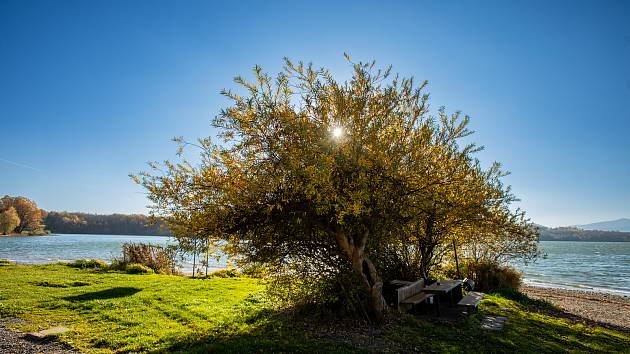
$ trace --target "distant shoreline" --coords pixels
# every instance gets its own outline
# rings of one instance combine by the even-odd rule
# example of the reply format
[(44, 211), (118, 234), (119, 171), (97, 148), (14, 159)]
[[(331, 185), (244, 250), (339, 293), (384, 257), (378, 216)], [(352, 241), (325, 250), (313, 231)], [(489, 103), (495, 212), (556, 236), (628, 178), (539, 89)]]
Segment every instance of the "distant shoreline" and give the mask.
[(573, 239), (541, 239), (538, 241), (545, 242), (582, 242), (586, 243), (591, 242), (625, 242), (630, 242), (630, 240), (593, 240)]
[(0, 235), (0, 237), (14, 237), (18, 238), (20, 237), (43, 236), (62, 236), (66, 235), (77, 236), (127, 236), (150, 237), (174, 237), (169, 235), (149, 235), (143, 234), (145, 235), (133, 234), (99, 234), (83, 233), (79, 234), (65, 233), (57, 233), (52, 232), (45, 234), (36, 234), (30, 235), (18, 234)]
[[(0, 234), (0, 237), (8, 237), (41, 236), (66, 235), (75, 235), (98, 236), (133, 236), (166, 237), (174, 237), (171, 235), (143, 234), (116, 234), (94, 233), (63, 233), (51, 232), (47, 234), (36, 234), (32, 235), (14, 234), (4, 235)], [(569, 242), (592, 243), (601, 243), (599, 242), (608, 243), (623, 243), (630, 242), (630, 240), (595, 240), (573, 239), (540, 239), (539, 242)]]

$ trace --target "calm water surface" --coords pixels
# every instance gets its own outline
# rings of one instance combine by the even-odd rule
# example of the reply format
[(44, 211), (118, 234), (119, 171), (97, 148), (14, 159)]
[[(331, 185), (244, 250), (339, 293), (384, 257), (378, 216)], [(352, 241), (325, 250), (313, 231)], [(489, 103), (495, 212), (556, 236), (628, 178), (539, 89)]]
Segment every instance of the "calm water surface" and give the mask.
[(560, 241), (541, 241), (540, 246), (546, 256), (531, 264), (517, 266), (524, 274), (525, 283), (538, 286), (568, 288), (601, 291), (630, 296), (630, 242), (582, 242)]
[[(21, 264), (38, 264), (81, 259), (100, 259), (108, 261), (115, 257), (120, 257), (122, 244), (129, 242), (137, 243), (141, 242), (162, 245), (175, 244), (174, 239), (169, 237), (155, 236), (100, 235), (83, 235), (55, 234), (46, 236), (18, 237), (0, 237), (0, 259), (8, 259)], [(182, 269), (186, 272), (192, 272), (192, 259), (187, 259), (182, 262)], [(216, 268), (225, 266), (225, 260), (214, 261), (210, 260), (210, 267)]]
[[(538, 286), (572, 288), (610, 292), (630, 296), (630, 242), (581, 242), (559, 241), (543, 241), (539, 244), (546, 256), (531, 264), (516, 266), (524, 273), (525, 283)], [(97, 259), (110, 260), (121, 255), (121, 245), (126, 242), (140, 242), (164, 245), (175, 243), (172, 238), (155, 236), (83, 235), (52, 235), (40, 237), (0, 237), (0, 259), (7, 259), (24, 264), (35, 264), (82, 259)], [(225, 259), (210, 262), (210, 267), (225, 267)], [(192, 260), (183, 261), (183, 270), (188, 272), (192, 271)]]

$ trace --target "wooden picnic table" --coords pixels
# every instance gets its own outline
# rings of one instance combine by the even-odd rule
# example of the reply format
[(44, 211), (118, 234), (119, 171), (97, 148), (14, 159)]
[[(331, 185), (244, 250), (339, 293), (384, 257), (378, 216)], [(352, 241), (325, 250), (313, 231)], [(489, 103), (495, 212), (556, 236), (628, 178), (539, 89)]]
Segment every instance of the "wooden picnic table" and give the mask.
[(437, 296), (435, 297), (438, 316), (440, 315), (439, 310), (439, 299), (440, 295), (446, 294), (450, 294), (450, 306), (454, 306), (455, 301), (453, 295), (454, 290), (458, 290), (458, 296), (461, 296), (461, 292), (462, 280), (438, 280), (432, 284), (423, 288), (422, 291), (427, 293), (436, 294)]
[(393, 280), (389, 283), (395, 286), (405, 286), (409, 285), (413, 283), (412, 281), (398, 280)]

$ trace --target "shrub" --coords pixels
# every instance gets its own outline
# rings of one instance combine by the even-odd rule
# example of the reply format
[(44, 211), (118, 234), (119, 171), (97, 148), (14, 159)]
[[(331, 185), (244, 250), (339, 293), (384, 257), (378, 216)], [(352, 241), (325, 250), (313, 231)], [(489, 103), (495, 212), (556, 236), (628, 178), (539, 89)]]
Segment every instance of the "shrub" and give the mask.
[[(277, 305), (291, 309), (297, 314), (326, 318), (351, 318), (368, 320), (366, 309), (364, 305), (367, 300), (365, 293), (357, 284), (360, 280), (352, 274), (345, 272), (322, 274), (316, 274), (312, 272), (309, 264), (300, 262), (294, 262), (279, 270), (272, 270), (267, 278), (267, 293)], [(342, 265), (340, 267), (348, 267), (349, 265)]]
[(0, 259), (0, 266), (13, 265), (13, 262), (10, 261), (5, 259)]
[(122, 247), (123, 259), (115, 259), (112, 264), (113, 267), (122, 268), (132, 264), (140, 264), (151, 269), (156, 273), (165, 274), (176, 274), (178, 266), (176, 258), (177, 254), (175, 249), (171, 247), (165, 247), (158, 245), (139, 243), (125, 243)]
[(229, 268), (231, 269), (221, 269), (213, 272), (208, 276), (215, 277), (225, 278), (238, 277), (242, 275), (236, 270), (234, 269)]
[(257, 278), (265, 278), (269, 276), (270, 274), (270, 270), (266, 267), (263, 265), (255, 263), (245, 264), (241, 269), (242, 276), (243, 275), (248, 277)]
[(131, 274), (155, 274), (154, 270), (142, 264), (134, 263), (130, 264), (128, 264), (125, 268), (126, 273)]
[(121, 259), (113, 259), (109, 267), (109, 270), (118, 271), (124, 271), (126, 267), (127, 264)]
[(475, 281), (475, 289), (486, 292), (491, 292), (509, 289), (518, 289), (521, 283), (522, 274), (512, 267), (502, 265), (489, 261), (470, 261), (465, 263), (461, 270), (463, 275), (464, 274)]
[(66, 264), (69, 266), (74, 268), (87, 269), (104, 269), (108, 268), (108, 264), (105, 262), (101, 260), (95, 259), (85, 259), (81, 260), (77, 260)]

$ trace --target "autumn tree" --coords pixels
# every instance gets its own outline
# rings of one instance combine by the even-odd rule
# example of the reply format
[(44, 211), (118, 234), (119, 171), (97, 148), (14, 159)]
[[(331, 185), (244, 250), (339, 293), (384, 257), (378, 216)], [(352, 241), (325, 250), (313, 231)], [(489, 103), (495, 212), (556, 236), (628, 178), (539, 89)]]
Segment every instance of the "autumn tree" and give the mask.
[[(497, 162), (484, 170), (471, 153), (479, 149), (473, 149), (466, 154), (464, 150), (459, 156), (461, 160), (441, 161), (442, 166), (431, 169), (428, 174), (437, 174), (441, 181), (416, 199), (409, 211), (412, 216), (403, 229), (391, 242), (385, 243), (379, 253), (382, 266), (390, 277), (406, 279), (428, 278), (433, 266), (454, 262), (456, 267), (456, 276), (463, 277), (459, 271), (459, 258), (476, 259), (483, 258), (495, 263), (503, 263), (516, 260), (530, 260), (537, 256), (538, 233), (523, 211), (518, 209), (512, 212), (512, 205), (517, 199), (511, 192), (510, 188), (502, 183), (502, 178), (507, 175)], [(439, 176), (446, 171), (447, 175)]]
[(33, 231), (41, 228), (42, 216), (41, 210), (37, 206), (35, 202), (27, 198), (19, 196), (17, 197), (12, 197), (7, 195), (0, 200), (0, 210), (5, 210), (11, 207), (14, 207), (20, 219), (20, 223), (17, 227), (15, 231), (19, 233), (23, 231)]
[[(328, 283), (351, 278), (336, 291), (347, 293), (362, 292), (369, 312), (378, 320), (382, 320), (387, 309), (382, 294), (382, 271), (388, 271), (382, 255), (385, 250), (406, 250), (420, 262), (435, 262), (435, 247), (444, 247), (455, 232), (482, 220), (492, 213), (493, 196), (487, 194), (489, 181), (501, 173), (481, 170), (472, 156), (478, 149), (474, 144), (461, 144), (462, 139), (470, 134), (467, 117), (440, 109), (433, 115), (429, 114), (427, 83), (392, 75), (391, 68), (379, 69), (372, 63), (351, 63), (352, 78), (339, 83), (329, 71), (285, 59), (285, 69), (274, 78), (255, 66), (253, 82), (237, 76), (238, 90), (222, 92), (232, 103), (212, 121), (222, 141), (217, 144), (207, 137), (191, 144), (177, 137), (181, 154), (185, 146), (195, 145), (201, 151), (200, 163), (195, 165), (186, 160), (176, 163), (151, 164), (152, 172), (132, 176), (147, 189), (154, 216), (164, 218), (174, 232), (226, 241), (226, 251), (239, 257), (242, 262), (267, 265), (276, 274), (299, 279), (304, 287), (320, 282)], [(429, 272), (430, 264), (420, 264), (421, 273)]]
[(459, 147), (456, 141), (468, 134), (467, 119), (441, 111), (438, 117), (428, 116), (428, 94), (424, 92), (426, 81), (416, 86), (413, 80), (391, 75), (390, 68), (380, 70), (372, 63), (352, 63), (353, 77), (348, 82), (337, 82), (327, 70), (285, 60), (285, 70), (274, 79), (256, 66), (252, 83), (238, 76), (235, 80), (244, 90), (242, 94), (228, 90), (223, 93), (233, 102), (213, 122), (225, 144), (217, 145), (208, 138), (199, 140), (202, 157), (200, 166), (194, 166), (187, 161), (177, 164), (167, 162), (162, 166), (153, 165), (155, 172), (141, 174), (135, 178), (145, 186), (153, 203), (153, 212), (166, 218), (172, 224), (192, 221), (205, 233), (229, 240), (233, 250), (249, 261), (275, 265), (302, 266), (302, 274), (308, 274), (313, 279), (325, 272), (353, 272), (366, 295), (369, 311), (379, 320), (387, 309), (382, 296), (382, 279), (369, 254), (401, 228), (403, 221), (412, 217), (409, 207), (434, 186), (442, 183), (439, 178), (427, 179), (425, 172), (443, 160), (458, 159), (460, 154), (474, 150), (469, 146)]
[(18, 227), (20, 223), (20, 219), (14, 207), (9, 207), (8, 209), (0, 213), (0, 232), (5, 235), (11, 233)]

